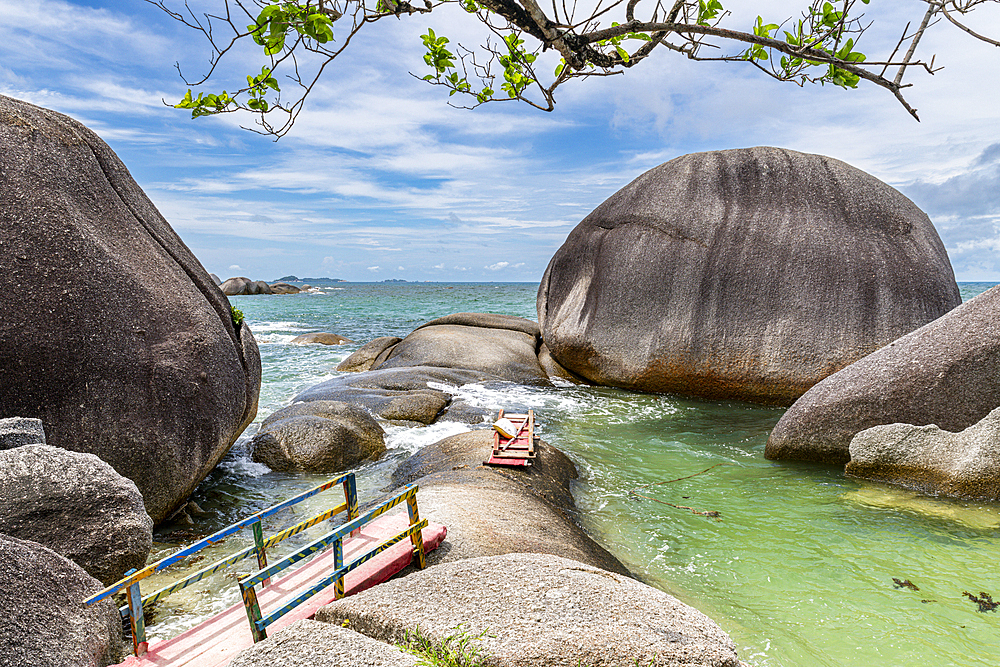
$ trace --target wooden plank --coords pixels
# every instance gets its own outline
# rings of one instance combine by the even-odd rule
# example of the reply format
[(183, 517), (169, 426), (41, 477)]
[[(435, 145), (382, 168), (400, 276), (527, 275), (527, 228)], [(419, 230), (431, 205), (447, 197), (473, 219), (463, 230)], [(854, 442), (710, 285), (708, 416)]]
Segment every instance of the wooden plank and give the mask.
[[(254, 644), (244, 605), (242, 601), (224, 612), (169, 640), (152, 643), (141, 657), (130, 656), (119, 665), (129, 667), (225, 667), (241, 651)], [(331, 571), (336, 557), (333, 549), (328, 549), (286, 576), (275, 580), (256, 595), (261, 609), (276, 608)], [(349, 573), (345, 578), (345, 591), (347, 595), (359, 592), (387, 580), (410, 564), (413, 554), (411, 540), (403, 540)], [(408, 512), (401, 512), (381, 516), (365, 526), (358, 535), (343, 540), (343, 559), (349, 562), (370, 550), (386, 539), (399, 533), (409, 525)], [(334, 601), (337, 586), (331, 586), (305, 602), (267, 628), (270, 635), (298, 620), (312, 617), (319, 608)], [(436, 548), (446, 536), (446, 527), (431, 523), (422, 533), (424, 553)]]

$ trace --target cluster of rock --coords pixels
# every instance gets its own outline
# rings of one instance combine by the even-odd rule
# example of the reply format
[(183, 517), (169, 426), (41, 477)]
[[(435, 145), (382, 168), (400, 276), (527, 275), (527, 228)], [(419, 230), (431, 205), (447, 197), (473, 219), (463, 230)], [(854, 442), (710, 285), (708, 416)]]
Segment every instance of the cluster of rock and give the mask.
[(0, 418), (0, 443), (15, 446), (0, 451), (0, 601), (7, 619), (0, 637), (0, 650), (9, 664), (29, 666), (55, 664), (88, 667), (115, 664), (123, 658), (121, 618), (111, 599), (86, 608), (81, 601), (124, 576), (126, 570), (144, 567), (152, 546), (152, 524), (136, 485), (115, 472), (112, 467), (92, 454), (73, 452), (46, 445), (42, 424), (36, 419)]
[(1000, 499), (1000, 453), (995, 446), (1000, 433), (994, 413), (1000, 401), (1000, 287), (993, 287), (931, 323), (899, 339), (817, 384), (786, 412), (771, 433), (765, 452), (767, 458), (801, 460), (845, 464), (849, 474), (889, 482), (931, 493), (992, 500)]
[(394, 488), (414, 482), (421, 488), (417, 497), (421, 516), (448, 526), (447, 539), (428, 556), (428, 567), (324, 607), (309, 621), (301, 621), (236, 656), (233, 667), (297, 664), (324, 666), (409, 666), (423, 663), (398, 646), (412, 645), (416, 631), (425, 641), (456, 646), (465, 640), (486, 665), (529, 667), (541, 665), (632, 667), (636, 665), (741, 666), (733, 641), (708, 617), (663, 592), (632, 579), (623, 565), (586, 535), (572, 519), (575, 512), (569, 485), (577, 473), (573, 464), (560, 451), (540, 441), (533, 467), (502, 470), (481, 465), (493, 445), (490, 431), (479, 430), (448, 438), (422, 450), (400, 465), (392, 479)]
[(219, 285), (219, 289), (227, 296), (270, 294), (296, 294), (309, 287), (300, 288), (286, 282), (277, 282), (270, 284), (264, 281), (253, 281), (245, 277), (234, 277), (226, 280)]

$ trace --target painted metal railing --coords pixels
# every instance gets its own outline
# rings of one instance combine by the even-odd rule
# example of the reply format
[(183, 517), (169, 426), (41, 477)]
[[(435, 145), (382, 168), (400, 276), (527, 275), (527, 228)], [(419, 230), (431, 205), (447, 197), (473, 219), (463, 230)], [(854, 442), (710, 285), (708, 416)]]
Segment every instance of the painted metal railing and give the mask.
[[(428, 526), (428, 520), (420, 519), (416, 498), (417, 486), (411, 485), (395, 496), (364, 515), (341, 526), (271, 566), (264, 566), (260, 571), (240, 579), (239, 583), (253, 638), (255, 643), (266, 638), (266, 628), (299, 605), (331, 585), (335, 585), (335, 599), (343, 598), (345, 590), (344, 579), (347, 573), (371, 559), (381, 552), (408, 537), (411, 541), (417, 565), (422, 569), (426, 564), (421, 530)], [(257, 583), (266, 586), (271, 577), (295, 563), (331, 547), (335, 550), (334, 559), (334, 571), (310, 588), (267, 615), (262, 617), (255, 590)], [(404, 501), (408, 504), (409, 526), (397, 534), (384, 540), (367, 552), (357, 557), (348, 564), (343, 564), (343, 541), (345, 537), (359, 531), (363, 526)]]
[[(357, 487), (354, 473), (347, 473), (283, 502), (270, 507), (198, 541), (145, 568), (128, 572), (124, 578), (84, 601), (88, 606), (125, 589), (128, 603), (120, 609), (122, 616), (130, 622), (133, 640), (133, 651), (136, 656), (142, 655), (147, 649), (143, 607), (199, 581), (208, 576), (253, 555), (257, 557), (258, 567), (267, 568), (266, 550), (316, 524), (346, 510), (350, 526), (357, 522), (358, 516)], [(254, 545), (208, 566), (171, 585), (163, 588), (143, 598), (140, 591), (140, 581), (177, 563), (208, 547), (218, 544), (226, 538), (247, 527), (251, 528), (254, 538)], [(265, 539), (261, 524), (262, 520), (337, 485), (343, 486), (345, 502)], [(269, 582), (269, 578), (264, 581), (264, 586)]]

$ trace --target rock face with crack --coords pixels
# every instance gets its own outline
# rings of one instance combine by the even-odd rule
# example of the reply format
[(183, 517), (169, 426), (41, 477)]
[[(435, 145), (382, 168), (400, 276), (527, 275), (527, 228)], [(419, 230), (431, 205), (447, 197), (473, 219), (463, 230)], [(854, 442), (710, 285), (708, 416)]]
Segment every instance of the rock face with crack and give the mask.
[(206, 271), (148, 199), (110, 148), (88, 128), (63, 115), (0, 95), (0, 244), (5, 260), (0, 285), (0, 416), (34, 417), (43, 421), (49, 445), (97, 455), (138, 486), (151, 517), (158, 523), (183, 503), (255, 416), (260, 385), (260, 357), (247, 325), (234, 326), (230, 303)]
[(123, 657), (121, 616), (109, 598), (87, 608), (82, 601), (101, 590), (101, 584), (77, 565), (56, 553), (36, 543), (0, 534), (0, 606), (4, 615), (3, 629), (0, 633), (0, 664), (4, 667), (102, 667), (119, 663)]
[(152, 521), (145, 510), (142, 497), (133, 482), (121, 476), (109, 465), (94, 455), (73, 452), (45, 445), (28, 445), (0, 453), (0, 532), (21, 539), (37, 542), (73, 561), (106, 586), (120, 580), (128, 569), (144, 567), (152, 545)]
[(899, 192), (871, 176), (835, 159), (777, 148), (759, 147), (685, 155), (648, 171), (599, 206), (577, 226), (551, 260), (539, 287), (537, 310), (543, 338), (556, 362), (594, 383), (630, 389), (788, 405), (822, 379), (959, 305), (959, 292), (945, 249), (927, 216)]
[(822, 381), (799, 399), (779, 420), (768, 439), (764, 455), (771, 459), (846, 463), (850, 458), (849, 446), (855, 434), (873, 426), (897, 423), (920, 425), (935, 424), (945, 430), (955, 432), (976, 424), (1000, 404), (1000, 287), (994, 287), (965, 303), (933, 322), (897, 340)]
[(737, 667), (741, 664), (732, 640), (708, 617), (661, 591), (634, 580), (561, 557), (544, 554), (510, 554), (445, 563), (381, 585), (324, 607), (316, 613), (316, 620), (336, 624), (348, 619), (350, 628), (381, 641), (400, 643), (415, 629), (436, 642), (463, 633), (485, 658), (484, 664), (493, 667), (577, 667), (582, 664), (609, 667), (662, 666)]
[(851, 459), (844, 468), (847, 475), (898, 485), (932, 494), (991, 501), (1000, 500), (1000, 407), (978, 422), (958, 433), (946, 432), (935, 425), (917, 426), (906, 424), (894, 424), (872, 427), (855, 435), (850, 444)]

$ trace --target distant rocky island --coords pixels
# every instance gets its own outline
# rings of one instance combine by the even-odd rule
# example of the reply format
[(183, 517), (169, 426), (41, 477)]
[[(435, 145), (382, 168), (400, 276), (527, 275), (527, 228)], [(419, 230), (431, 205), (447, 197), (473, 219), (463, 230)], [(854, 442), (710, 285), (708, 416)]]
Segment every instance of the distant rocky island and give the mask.
[(293, 275), (278, 278), (275, 282), (300, 282), (305, 283), (322, 282), (327, 283), (332, 282), (336, 283), (343, 282), (348, 282), (345, 280), (326, 277), (314, 278), (300, 278)]

